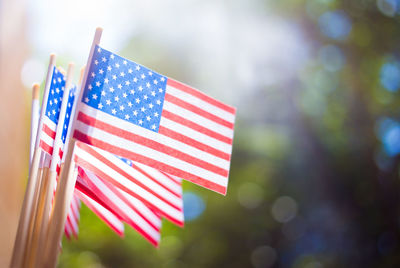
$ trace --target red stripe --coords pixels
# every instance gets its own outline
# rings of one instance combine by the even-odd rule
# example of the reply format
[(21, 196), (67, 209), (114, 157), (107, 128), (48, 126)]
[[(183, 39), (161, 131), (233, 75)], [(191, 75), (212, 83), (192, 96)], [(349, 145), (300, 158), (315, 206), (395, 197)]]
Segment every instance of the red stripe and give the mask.
[[(116, 190), (114, 185), (109, 185), (111, 184), (106, 181), (102, 180), (102, 181), (110, 191), (111, 191), (119, 198), (128, 206), (133, 210), (140, 216), (151, 226), (157, 231), (161, 230), (139, 212), (134, 206), (131, 206), (130, 202), (117, 190)], [(107, 199), (111, 205), (112, 204), (114, 203), (107, 197), (107, 195), (102, 192), (92, 180), (88, 177), (86, 173), (84, 178), (90, 186), (92, 189), (96, 189), (96, 193), (101, 196), (99, 197), (104, 200)], [(133, 222), (133, 221), (130, 216), (126, 214), (123, 210), (118, 207), (116, 208), (121, 211), (121, 214), (124, 214), (128, 223)]]
[(138, 171), (144, 175), (149, 178), (154, 182), (167, 191), (179, 198), (181, 198), (181, 196), (170, 189), (163, 184), (159, 182), (159, 181), (155, 179), (150, 175), (136, 165), (132, 163), (132, 168), (136, 169)]
[(74, 134), (74, 138), (84, 142), (103, 149), (114, 154), (133, 160), (152, 167), (183, 179), (187, 180), (224, 195), (226, 194), (226, 187), (222, 186), (190, 173), (174, 167), (144, 156), (112, 145), (100, 140), (92, 138), (76, 130), (75, 130)]
[(159, 130), (159, 134), (161, 134), (171, 138), (174, 139), (181, 141), (181, 142), (213, 155), (222, 159), (229, 161), (230, 159), (230, 155), (226, 153), (216, 149), (213, 147), (207, 145), (189, 137), (181, 134), (165, 127), (161, 125), (160, 124)]
[[(143, 184), (139, 181), (134, 178), (108, 159), (102, 156), (102, 155), (92, 148), (86, 145), (87, 144), (78, 143), (78, 146), (85, 151), (90, 154), (95, 158), (102, 162), (105, 165), (109, 167), (134, 183), (148, 192), (155, 196), (162, 201), (172, 207), (178, 210), (182, 209), (173, 204), (168, 200), (164, 197), (155, 192), (147, 186)], [(100, 176), (100, 178), (104, 178)]]
[(96, 174), (103, 179), (108, 181), (117, 187), (143, 202), (146, 206), (152, 207), (158, 211), (166, 218), (172, 222), (178, 225), (182, 224), (182, 223), (168, 215), (168, 214), (162, 211), (154, 205), (145, 199), (139, 194), (136, 193), (128, 188), (124, 185), (116, 181), (111, 177), (104, 173), (99, 169), (95, 166), (83, 159), (77, 156), (75, 156), (75, 160), (77, 164), (84, 168), (89, 170)]
[(81, 198), (81, 200), (85, 203), (87, 207), (91, 210), (103, 221), (113, 230), (120, 236), (122, 237), (124, 236), (124, 232), (115, 227), (101, 212), (94, 206), (91, 203), (87, 202), (86, 198)]
[(42, 149), (49, 154), (52, 155), (53, 149), (54, 148), (50, 146), (42, 140), (40, 140), (40, 144), (39, 144)]
[(165, 100), (183, 108), (210, 120), (213, 121), (218, 124), (222, 125), (231, 129), (233, 129), (234, 125), (234, 124), (226, 120), (206, 111), (202, 109), (197, 106), (193, 105), (174, 96), (167, 93), (165, 95)]
[(172, 148), (163, 144), (122, 129), (101, 121), (91, 117), (79, 111), (78, 120), (86, 124), (104, 131), (111, 134), (155, 150), (166, 154), (178, 159), (199, 167), (220, 175), (227, 177), (229, 171), (214, 165)]
[(43, 123), (43, 127), (42, 130), (50, 137), (54, 140), (56, 135), (56, 132), (49, 127), (48, 125), (44, 124)]
[(230, 145), (232, 144), (232, 139), (222, 135), (216, 132), (197, 124), (193, 122), (182, 117), (172, 113), (164, 109), (162, 112), (162, 116), (175, 122), (193, 129), (208, 136)]
[(203, 93), (195, 89), (176, 81), (168, 77), (167, 84), (168, 85), (183, 91), (196, 97), (213, 105), (230, 113), (235, 114), (236, 110), (235, 108), (227, 105)]
[(72, 240), (71, 239), (70, 235), (67, 229), (67, 224), (69, 227), (69, 223), (67, 221), (65, 222), (64, 231), (65, 235), (68, 240)]

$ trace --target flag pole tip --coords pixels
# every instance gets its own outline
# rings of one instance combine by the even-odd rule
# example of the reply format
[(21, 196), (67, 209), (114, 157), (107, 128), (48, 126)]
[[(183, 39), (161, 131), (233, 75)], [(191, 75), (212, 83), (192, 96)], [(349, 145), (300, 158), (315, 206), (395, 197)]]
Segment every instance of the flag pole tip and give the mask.
[(50, 63), (54, 65), (56, 60), (56, 54), (55, 53), (51, 53), (50, 56)]
[(40, 85), (38, 83), (34, 83), (32, 87), (32, 97), (34, 100), (38, 100), (39, 98), (40, 89)]

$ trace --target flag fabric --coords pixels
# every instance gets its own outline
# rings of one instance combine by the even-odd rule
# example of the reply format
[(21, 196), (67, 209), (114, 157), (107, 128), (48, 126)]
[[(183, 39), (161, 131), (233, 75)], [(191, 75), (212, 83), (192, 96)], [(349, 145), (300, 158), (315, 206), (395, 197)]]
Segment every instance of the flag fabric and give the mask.
[(73, 137), (79, 140), (115, 154), (152, 167), (161, 171), (197, 184), (222, 194), (226, 194), (231, 155), (234, 127), (235, 109), (199, 91), (119, 56), (96, 45), (90, 66), (82, 98), (78, 104), (77, 115)]
[(79, 197), (82, 202), (92, 211), (115, 232), (120, 236), (123, 237), (124, 235), (124, 226), (122, 221), (114, 214), (91, 197), (81, 190), (75, 189), (75, 191)]
[(139, 168), (127, 165), (124, 161), (116, 157), (112, 154), (99, 148), (94, 147), (84, 143), (77, 141), (76, 144), (74, 159), (77, 165), (82, 167), (86, 170), (93, 172), (98, 177), (111, 183), (131, 196), (141, 201), (146, 205), (157, 211), (166, 218), (177, 225), (182, 226), (184, 221), (183, 216), (183, 207), (181, 195), (177, 195), (170, 189)]
[(72, 235), (77, 239), (78, 237), (79, 229), (80, 211), (81, 203), (76, 193), (74, 193), (74, 196), (71, 202), (70, 208), (67, 217), (65, 225), (65, 235), (66, 235), (68, 239), (70, 239)]
[(127, 223), (137, 231), (151, 243), (155, 246), (158, 246), (160, 240), (161, 218), (141, 202), (135, 198), (117, 189), (117, 188), (106, 181), (104, 181), (91, 172), (83, 169), (79, 167), (79, 175), (94, 194), (121, 217), (121, 219)]
[(39, 146), (46, 152), (52, 156), (54, 140), (56, 135), (56, 129), (59, 118), (59, 114), (60, 112), (62, 99), (65, 87), (65, 76), (61, 73), (62, 72), (55, 67), (54, 66), (51, 83), (49, 90), (45, 113), (44, 114), (42, 129), (41, 133)]

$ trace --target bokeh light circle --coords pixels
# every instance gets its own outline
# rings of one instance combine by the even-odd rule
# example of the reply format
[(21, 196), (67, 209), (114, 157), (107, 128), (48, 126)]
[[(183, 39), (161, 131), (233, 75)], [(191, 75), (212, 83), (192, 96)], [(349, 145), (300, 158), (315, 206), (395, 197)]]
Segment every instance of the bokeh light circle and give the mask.
[(338, 10), (336, 11), (329, 11), (324, 13), (320, 16), (318, 21), (321, 32), (326, 36), (332, 39), (337, 40), (345, 40), (350, 33), (352, 28), (352, 24), (349, 18), (345, 12)]
[(263, 200), (263, 197), (264, 191), (261, 187), (254, 183), (243, 183), (240, 187), (238, 191), (238, 200), (241, 205), (246, 208), (251, 209), (255, 208), (260, 205), (260, 204)]
[(184, 215), (185, 221), (191, 221), (199, 217), (203, 212), (205, 208), (205, 204), (202, 198), (196, 194), (191, 192), (186, 192), (183, 194), (184, 210)]
[(279, 222), (284, 223), (285, 223), (293, 219), (297, 214), (297, 205), (296, 201), (292, 198), (288, 196), (282, 196), (275, 200), (274, 204), (272, 206), (271, 212), (274, 219)]
[(265, 268), (272, 267), (273, 265), (276, 261), (277, 257), (277, 253), (275, 249), (267, 245), (263, 246), (261, 246), (257, 248), (252, 252), (251, 257), (251, 261), (254, 267), (257, 268)]

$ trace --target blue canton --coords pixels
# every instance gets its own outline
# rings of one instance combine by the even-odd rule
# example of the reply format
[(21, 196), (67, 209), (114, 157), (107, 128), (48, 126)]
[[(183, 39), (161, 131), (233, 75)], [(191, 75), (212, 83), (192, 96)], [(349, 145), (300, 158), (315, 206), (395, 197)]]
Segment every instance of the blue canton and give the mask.
[(167, 77), (161, 75), (143, 66), (114, 54), (96, 45), (82, 99), (83, 102), (92, 107), (111, 115), (145, 128), (154, 132), (158, 132), (163, 105), (167, 81)]
[(76, 86), (75, 86), (70, 90), (69, 94), (68, 101), (64, 123), (62, 135), (61, 139), (62, 139), (63, 144), (65, 144), (65, 142), (68, 130), (71, 114), (75, 98), (76, 88)]
[(53, 72), (52, 79), (49, 91), (48, 99), (46, 109), (46, 115), (50, 120), (56, 124), (58, 123), (63, 94), (65, 85), (65, 78), (63, 74), (55, 67), (54, 66)]

